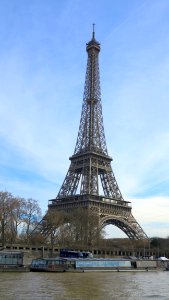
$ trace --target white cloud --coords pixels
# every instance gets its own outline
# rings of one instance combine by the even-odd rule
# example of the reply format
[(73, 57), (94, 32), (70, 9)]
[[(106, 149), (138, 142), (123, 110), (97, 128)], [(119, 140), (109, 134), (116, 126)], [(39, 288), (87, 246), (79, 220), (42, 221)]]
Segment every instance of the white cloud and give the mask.
[(143, 218), (143, 222), (150, 223), (160, 222), (163, 223), (169, 223), (169, 197), (165, 197), (159, 196), (161, 197), (152, 197), (136, 199), (132, 199), (131, 201), (133, 204), (133, 209), (134, 213), (139, 220), (141, 220), (141, 218)]
[(138, 222), (139, 223), (141, 223), (144, 230), (147, 234), (150, 237), (154, 236), (165, 237), (169, 236), (169, 197), (165, 197), (159, 196), (161, 197), (153, 197), (136, 199), (132, 199), (133, 213), (134, 216)]

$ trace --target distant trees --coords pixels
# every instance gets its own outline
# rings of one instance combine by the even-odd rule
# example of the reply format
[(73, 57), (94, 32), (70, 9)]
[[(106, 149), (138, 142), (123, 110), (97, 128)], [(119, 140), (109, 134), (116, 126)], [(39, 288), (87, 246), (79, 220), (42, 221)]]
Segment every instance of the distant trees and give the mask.
[(164, 248), (169, 249), (169, 237), (166, 238), (154, 237), (152, 238), (151, 239), (151, 247), (153, 248), (164, 249), (166, 249)]
[(103, 231), (100, 230), (99, 221), (99, 215), (94, 212), (90, 210), (82, 208), (78, 208), (69, 213), (69, 220), (70, 222), (69, 229), (71, 232), (71, 236), (74, 242), (77, 244), (92, 246), (98, 244), (100, 238), (103, 237)]
[(50, 235), (50, 242), (52, 246), (57, 245), (61, 247), (65, 247), (88, 246), (92, 246), (97, 245), (100, 239), (103, 238), (103, 231), (100, 230), (99, 219), (98, 215), (91, 211), (83, 208), (78, 208), (66, 213), (62, 211), (55, 211), (49, 210), (44, 218), (44, 234), (46, 230), (47, 236), (48, 238)]
[(37, 201), (33, 199), (26, 199), (19, 197), (15, 197), (10, 193), (5, 191), (0, 191), (0, 241), (2, 244), (7, 243), (11, 244), (24, 241), (28, 242), (30, 233), (39, 221), (41, 217), (41, 210), (39, 206)]

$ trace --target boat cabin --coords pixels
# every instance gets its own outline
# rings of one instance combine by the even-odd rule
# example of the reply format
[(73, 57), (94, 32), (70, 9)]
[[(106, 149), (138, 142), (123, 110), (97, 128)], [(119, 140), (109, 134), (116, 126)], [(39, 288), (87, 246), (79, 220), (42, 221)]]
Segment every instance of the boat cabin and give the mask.
[(23, 254), (22, 252), (10, 251), (0, 251), (0, 267), (7, 266), (23, 266)]

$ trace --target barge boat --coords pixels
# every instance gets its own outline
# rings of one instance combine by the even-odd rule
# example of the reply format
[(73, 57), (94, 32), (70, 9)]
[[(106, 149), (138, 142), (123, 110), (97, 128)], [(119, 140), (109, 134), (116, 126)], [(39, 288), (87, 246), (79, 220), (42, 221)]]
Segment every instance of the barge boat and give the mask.
[(47, 258), (37, 259), (33, 259), (30, 267), (30, 271), (49, 272), (79, 272), (102, 271), (144, 271), (157, 270), (157, 265), (156, 261), (144, 260), (133, 261), (131, 260), (122, 259), (116, 260), (118, 259), (90, 258), (85, 259), (81, 258), (63, 258), (57, 257), (59, 258)]
[(92, 253), (88, 252), (78, 251), (74, 251), (67, 249), (60, 249), (60, 257), (52, 258), (41, 258), (32, 260), (32, 263), (30, 267), (30, 271), (51, 272), (72, 272), (107, 271), (142, 271), (157, 270), (157, 261), (153, 260), (140, 260), (136, 258), (132, 259), (128, 258), (128, 259), (123, 258), (119, 259), (107, 258), (93, 258)]

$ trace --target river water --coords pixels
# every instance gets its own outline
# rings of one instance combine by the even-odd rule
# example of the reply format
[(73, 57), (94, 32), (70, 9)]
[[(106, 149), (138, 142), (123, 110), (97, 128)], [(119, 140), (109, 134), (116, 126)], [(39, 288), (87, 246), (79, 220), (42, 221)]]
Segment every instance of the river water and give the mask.
[(157, 299), (160, 300), (169, 300), (169, 272), (160, 271), (158, 272), (98, 272), (76, 273), (34, 273), (30, 272), (26, 273), (0, 273), (0, 300), (37, 300), (35, 299), (54, 300), (56, 299), (61, 300), (91, 300), (95, 299), (102, 300), (118, 299), (129, 300), (140, 300), (148, 299), (153, 300)]

